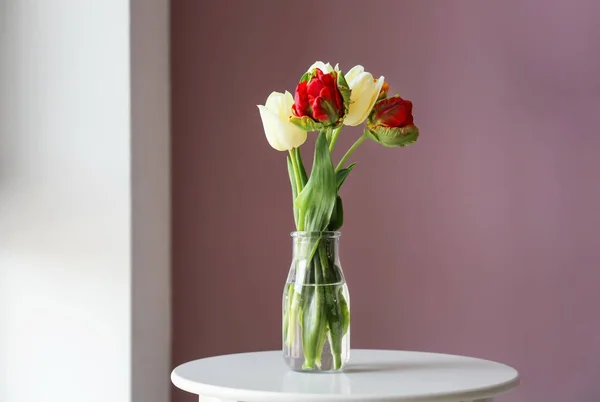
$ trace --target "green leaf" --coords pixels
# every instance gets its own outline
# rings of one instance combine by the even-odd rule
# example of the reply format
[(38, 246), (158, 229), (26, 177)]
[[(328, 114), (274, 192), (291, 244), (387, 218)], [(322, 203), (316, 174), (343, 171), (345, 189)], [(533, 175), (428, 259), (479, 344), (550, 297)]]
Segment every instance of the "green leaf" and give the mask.
[(350, 314), (348, 304), (344, 296), (343, 291), (343, 287), (340, 287), (338, 293), (338, 302), (340, 306), (342, 314), (342, 332), (344, 336), (347, 332), (350, 324)]
[(337, 231), (342, 227), (344, 218), (343, 213), (343, 206), (342, 199), (338, 194), (336, 201), (329, 224), (327, 230), (332, 231)]
[(391, 127), (379, 126), (369, 127), (367, 136), (385, 147), (403, 147), (408, 146), (417, 141), (419, 133), (417, 126), (413, 125), (402, 127)]
[(306, 72), (301, 78), (299, 82), (309, 82), (312, 77), (312, 76), (311, 72)]
[(297, 193), (297, 189), (294, 170), (292, 161), (290, 157), (291, 156), (287, 156), (287, 164), (288, 172), (292, 190), (293, 201), (293, 205), (294, 221), (297, 228), (298, 226), (298, 209), (295, 205), (294, 201), (296, 200), (298, 194)]
[(287, 314), (285, 314), (287, 323), (286, 325), (287, 329), (285, 340), (285, 344), (289, 346), (294, 345), (296, 336), (296, 327), (297, 323), (302, 323), (302, 295), (296, 291), (294, 284), (290, 284), (290, 285), (286, 309)]
[(303, 351), (305, 359), (303, 366), (304, 369), (314, 369), (316, 361), (320, 335), (324, 325), (326, 325), (326, 321), (324, 317), (324, 310), (323, 291), (317, 287), (314, 289), (306, 290), (302, 293), (306, 293), (302, 313), (302, 337)]
[[(305, 361), (303, 365), (303, 369), (315, 369), (315, 363), (320, 362), (320, 354), (319, 347), (321, 343), (321, 337), (327, 322), (325, 316), (324, 292), (321, 286), (308, 286), (303, 289), (304, 302), (301, 320), (302, 324), (302, 342)], [(313, 271), (315, 278), (315, 284), (319, 285), (323, 283), (321, 268), (316, 257), (309, 269)]]
[[(318, 135), (316, 142), (313, 165), (311, 174), (306, 184), (295, 200), (295, 207), (299, 209), (298, 229), (302, 231), (321, 232), (327, 228), (335, 205), (337, 196), (336, 175), (329, 150), (326, 136), (323, 132)], [(327, 322), (325, 316), (325, 292), (317, 286), (312, 289), (308, 287), (303, 290), (303, 303), (301, 319), (303, 349), (305, 360), (303, 367), (307, 369), (314, 369), (317, 358), (318, 349), (321, 344), (323, 329)], [(310, 252), (307, 260), (312, 262), (312, 270), (315, 275), (315, 283), (319, 285), (323, 280), (322, 273), (319, 268), (318, 258), (312, 259), (319, 244), (319, 239), (315, 239), (309, 247)]]
[(326, 138), (324, 133), (320, 133), (316, 141), (313, 165), (311, 175), (306, 185), (296, 198), (295, 203), (295, 207), (299, 209), (299, 230), (303, 231), (318, 232), (324, 231), (327, 227), (334, 207), (336, 202), (337, 193), (336, 180), (336, 174), (331, 159)]
[(322, 122), (318, 122), (307, 116), (299, 117), (295, 116), (291, 116), (287, 119), (294, 125), (305, 131), (320, 131), (324, 126)]
[[(342, 306), (338, 303), (335, 284), (321, 287), (324, 294), (324, 302), (325, 316), (327, 320), (327, 325), (329, 329), (330, 346), (335, 370), (341, 368), (341, 356), (343, 333), (343, 327)], [(333, 269), (333, 264), (329, 267), (330, 262), (327, 255), (325, 248), (321, 246), (319, 249), (319, 255), (321, 266), (329, 269)]]
[(299, 173), (300, 171), (300, 177), (303, 188), (305, 186), (308, 180), (307, 174), (303, 163), (301, 152), (299, 147), (295, 148), (293, 152), (295, 152)]
[[(288, 339), (288, 330), (290, 326), (289, 321), (292, 303), (292, 301), (295, 295), (294, 287), (294, 283), (288, 283), (285, 287), (285, 307), (284, 307), (282, 324), (283, 328), (283, 339), (286, 340)], [(292, 331), (295, 331), (295, 326), (292, 326)]]
[(325, 132), (326, 137), (328, 145), (329, 144), (330, 144), (332, 139), (333, 131), (332, 127), (328, 127), (324, 129), (321, 131)]
[(315, 360), (316, 364), (320, 367), (321, 365), (321, 361), (323, 353), (323, 349), (326, 341), (327, 341), (327, 335), (329, 330), (328, 328), (326, 319), (325, 318), (323, 324), (321, 328), (321, 332), (318, 339), (316, 349), (316, 356)]
[(345, 168), (339, 170), (336, 174), (336, 183), (338, 192), (347, 177), (356, 164), (357, 163), (352, 163), (352, 164)]
[(352, 102), (350, 98), (351, 94), (351, 91), (343, 73), (340, 71), (337, 76), (337, 85), (340, 92), (342, 96), (344, 105), (344, 112), (342, 118), (343, 121), (349, 110), (349, 107)]

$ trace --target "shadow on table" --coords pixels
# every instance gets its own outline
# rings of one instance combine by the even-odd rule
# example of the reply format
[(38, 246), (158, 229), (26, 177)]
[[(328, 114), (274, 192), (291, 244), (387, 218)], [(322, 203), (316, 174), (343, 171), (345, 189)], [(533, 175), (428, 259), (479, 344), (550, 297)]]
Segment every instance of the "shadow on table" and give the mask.
[(349, 363), (344, 372), (348, 374), (355, 373), (395, 371), (405, 371), (451, 369), (463, 369), (473, 365), (468, 362), (450, 362), (430, 361), (432, 362), (408, 363), (389, 362), (391, 363), (355, 364)]

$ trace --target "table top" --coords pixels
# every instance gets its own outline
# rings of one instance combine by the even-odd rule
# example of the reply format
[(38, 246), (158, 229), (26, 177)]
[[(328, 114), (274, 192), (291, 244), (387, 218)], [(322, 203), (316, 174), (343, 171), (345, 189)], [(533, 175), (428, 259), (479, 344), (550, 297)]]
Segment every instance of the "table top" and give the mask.
[(447, 402), (470, 401), (492, 397), (510, 390), (518, 385), (518, 374), (516, 370), (503, 364), (468, 357), (418, 352), (373, 350), (352, 350), (350, 361), (343, 373), (300, 373), (292, 371), (285, 365), (281, 351), (274, 351), (236, 354), (212, 357), (193, 361), (183, 364), (172, 370), (171, 379), (175, 386), (189, 392), (203, 396), (226, 400), (253, 402), (337, 402), (349, 400), (357, 400), (371, 402)]

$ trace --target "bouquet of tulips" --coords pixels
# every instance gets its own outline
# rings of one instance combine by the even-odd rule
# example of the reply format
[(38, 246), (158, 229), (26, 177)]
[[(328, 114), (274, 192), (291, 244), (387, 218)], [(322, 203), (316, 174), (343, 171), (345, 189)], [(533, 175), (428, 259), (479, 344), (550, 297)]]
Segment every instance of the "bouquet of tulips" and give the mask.
[[(344, 74), (337, 65), (333, 68), (329, 63), (315, 62), (301, 78), (293, 96), (288, 92), (270, 94), (264, 106), (258, 106), (268, 142), (276, 150), (288, 152), (287, 165), (292, 189), (294, 221), (298, 232), (324, 233), (338, 231), (344, 222), (343, 205), (339, 190), (356, 164), (346, 164), (354, 151), (368, 138), (386, 147), (403, 147), (416, 142), (419, 132), (413, 122), (412, 103), (398, 96), (388, 96), (389, 87), (383, 76), (376, 79), (361, 66), (355, 66)], [(304, 361), (303, 369), (310, 370), (320, 366), (324, 345), (328, 339), (335, 371), (341, 367), (341, 342), (349, 327), (349, 311), (344, 295), (333, 288), (317, 287), (312, 292), (304, 291), (301, 283), (290, 285), (284, 307), (283, 330), (284, 346), (297, 342), (295, 327), (299, 325)], [(295, 257), (303, 260), (301, 277), (317, 285), (334, 281), (335, 262), (325, 242), (317, 236), (301, 248)], [(334, 167), (332, 154), (343, 126), (357, 126), (366, 122), (363, 132)], [(300, 148), (307, 141), (307, 132), (317, 132), (312, 168), (309, 176), (305, 168)]]

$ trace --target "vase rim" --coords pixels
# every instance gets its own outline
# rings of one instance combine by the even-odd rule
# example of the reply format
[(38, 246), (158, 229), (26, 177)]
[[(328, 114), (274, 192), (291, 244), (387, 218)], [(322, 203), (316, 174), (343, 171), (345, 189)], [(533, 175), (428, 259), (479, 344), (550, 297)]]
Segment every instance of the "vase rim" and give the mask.
[(308, 238), (319, 237), (334, 238), (338, 238), (342, 235), (340, 231), (321, 231), (323, 232), (315, 231), (294, 231), (290, 233), (291, 237), (296, 238)]

